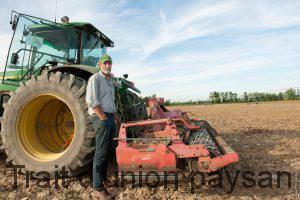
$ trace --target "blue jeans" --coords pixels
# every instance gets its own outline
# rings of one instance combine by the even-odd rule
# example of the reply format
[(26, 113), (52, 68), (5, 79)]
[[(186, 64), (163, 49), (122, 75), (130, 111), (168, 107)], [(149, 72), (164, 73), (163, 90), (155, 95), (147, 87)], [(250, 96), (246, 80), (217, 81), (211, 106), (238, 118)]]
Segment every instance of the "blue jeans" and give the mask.
[(99, 191), (103, 190), (104, 188), (103, 181), (107, 180), (107, 163), (108, 155), (111, 154), (115, 154), (115, 152), (116, 142), (112, 139), (118, 136), (116, 136), (115, 120), (113, 115), (111, 114), (106, 113), (107, 119), (105, 120), (100, 120), (99, 116), (93, 115), (92, 120), (94, 131), (96, 132), (95, 145), (95, 151), (93, 163), (93, 188)]

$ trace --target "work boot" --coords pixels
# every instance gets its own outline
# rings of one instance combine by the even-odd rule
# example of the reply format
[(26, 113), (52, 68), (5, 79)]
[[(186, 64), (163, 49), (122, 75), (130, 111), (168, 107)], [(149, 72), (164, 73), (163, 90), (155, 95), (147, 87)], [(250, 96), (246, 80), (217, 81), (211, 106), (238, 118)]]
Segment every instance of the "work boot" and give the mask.
[(110, 180), (111, 179), (106, 179), (106, 180), (102, 182), (106, 189), (108, 189), (114, 187), (115, 185), (114, 181)]
[(104, 189), (100, 191), (96, 190), (93, 190), (92, 194), (91, 194), (93, 198), (94, 199), (109, 200), (113, 199), (113, 196), (105, 189)]

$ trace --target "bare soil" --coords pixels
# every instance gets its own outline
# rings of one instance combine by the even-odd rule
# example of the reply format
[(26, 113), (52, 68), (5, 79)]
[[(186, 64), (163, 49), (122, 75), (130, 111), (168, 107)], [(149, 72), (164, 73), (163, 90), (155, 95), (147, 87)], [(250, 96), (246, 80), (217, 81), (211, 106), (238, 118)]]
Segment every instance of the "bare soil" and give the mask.
[[(180, 109), (190, 112), (189, 117), (207, 119), (225, 140), (239, 155), (239, 163), (228, 167), (222, 174), (222, 183), (215, 187), (211, 186), (196, 186), (193, 194), (189, 177), (188, 175), (180, 182), (177, 190), (174, 184), (169, 184), (165, 189), (163, 185), (153, 188), (146, 186), (132, 188), (130, 184), (119, 188), (116, 194), (116, 199), (300, 199), (300, 101), (286, 101), (282, 102), (271, 102), (255, 104), (234, 104), (170, 107), (170, 109)], [(91, 187), (90, 188), (91, 169), (79, 177), (66, 179), (69, 188), (64, 188), (61, 180), (56, 184), (52, 179), (48, 188), (41, 188), (40, 185), (44, 185), (48, 182), (42, 182), (38, 186), (36, 180), (29, 180), (29, 187), (26, 187), (25, 175), (18, 174), (18, 189), (14, 188), (14, 173), (12, 168), (5, 161), (6, 155), (2, 152), (0, 154), (0, 199), (90, 199)], [(285, 171), (290, 173), (291, 181), (288, 180), (287, 175), (281, 175), (277, 173)], [(110, 175), (113, 179), (114, 173), (114, 169), (110, 168)], [(234, 177), (237, 185), (233, 186)]]

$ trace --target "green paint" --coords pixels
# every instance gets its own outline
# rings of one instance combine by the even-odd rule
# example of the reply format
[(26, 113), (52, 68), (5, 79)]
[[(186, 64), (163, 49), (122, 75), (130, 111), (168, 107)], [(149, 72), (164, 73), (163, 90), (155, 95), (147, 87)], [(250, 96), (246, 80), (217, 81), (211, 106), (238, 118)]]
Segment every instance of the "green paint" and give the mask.
[[(6, 80), (7, 76), (19, 76), (23, 75), (27, 72), (26, 68), (25, 70), (21, 69), (11, 70), (8, 68), (9, 71), (6, 71), (5, 74), (5, 78)], [(0, 72), (0, 79), (4, 78), (3, 77), (4, 72)]]
[[(0, 91), (14, 91), (20, 86), (11, 85), (0, 83)], [(14, 82), (14, 84), (20, 84), (18, 82)]]

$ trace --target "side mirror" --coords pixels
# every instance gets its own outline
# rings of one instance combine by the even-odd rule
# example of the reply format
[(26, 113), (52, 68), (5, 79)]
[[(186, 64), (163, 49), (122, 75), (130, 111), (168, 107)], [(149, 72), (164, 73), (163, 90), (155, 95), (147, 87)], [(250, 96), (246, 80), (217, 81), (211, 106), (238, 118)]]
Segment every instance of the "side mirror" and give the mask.
[(123, 74), (123, 76), (126, 80), (128, 78), (128, 74)]
[(10, 24), (12, 25), (12, 29), (15, 30), (16, 29), (18, 16), (16, 15), (14, 15), (11, 19)]
[(12, 64), (16, 65), (18, 62), (19, 57), (17, 53), (12, 53), (11, 60), (11, 64)]

